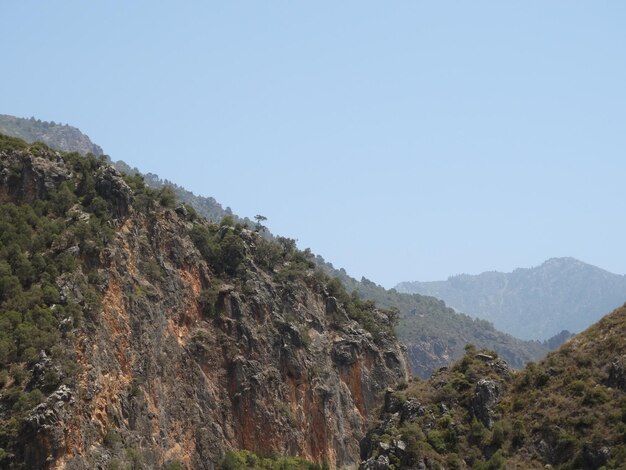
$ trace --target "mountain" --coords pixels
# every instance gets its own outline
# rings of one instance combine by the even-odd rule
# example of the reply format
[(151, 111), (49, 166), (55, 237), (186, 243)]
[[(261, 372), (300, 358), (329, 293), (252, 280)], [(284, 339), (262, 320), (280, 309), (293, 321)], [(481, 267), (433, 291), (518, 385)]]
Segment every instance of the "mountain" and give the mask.
[(462, 360), (448, 368), (440, 369), (429, 381), (418, 381), (387, 393), (381, 419), (361, 443), (363, 469), (413, 468), (534, 469), (552, 468), (571, 469), (623, 468), (626, 461), (626, 345), (626, 305), (605, 317), (587, 330), (571, 339), (538, 364), (531, 363), (523, 371), (515, 372), (492, 351), (480, 351), (470, 345)]
[(447, 281), (424, 282), (404, 282), (395, 287), (400, 292), (430, 295), (441, 299), (457, 310), (491, 321), (496, 328), (520, 338), (544, 340), (564, 330), (576, 332), (581, 331), (599, 319), (605, 313), (626, 302), (626, 276), (614, 274), (572, 258), (551, 258), (538, 267), (526, 269), (517, 269), (510, 273), (488, 272), (477, 275), (461, 275), (450, 277)]
[[(407, 347), (412, 371), (417, 376), (427, 378), (435, 370), (462, 356), (464, 346), (469, 342), (485, 348), (495, 349), (515, 367), (521, 367), (530, 360), (537, 360), (545, 356), (551, 347), (534, 341), (523, 341), (500, 332), (487, 322), (474, 320), (467, 316), (455, 312), (440, 301), (431, 297), (401, 294), (393, 290), (387, 290), (366, 279), (359, 281), (351, 277), (342, 269), (336, 269), (318, 255), (314, 260), (322, 270), (330, 276), (339, 278), (349, 292), (357, 292), (363, 299), (372, 300), (388, 308), (397, 309), (400, 315), (399, 337)], [(146, 185), (161, 192), (166, 187), (172, 188), (177, 198), (191, 207), (200, 215), (214, 222), (219, 222), (225, 217), (232, 217), (235, 223), (252, 226), (250, 219), (237, 217), (228, 207), (224, 209), (214, 198), (198, 196), (182, 187), (151, 173), (144, 174), (120, 160), (110, 163), (122, 173), (143, 178)], [(13, 126), (11, 135), (20, 136), (19, 129), (27, 125), (38, 125), (43, 133), (43, 128), (55, 128), (56, 124), (17, 118), (13, 118), (11, 122)], [(68, 150), (81, 152), (80, 141), (72, 141), (72, 135), (66, 134), (64, 140), (68, 145)], [(261, 235), (270, 240), (281, 239), (274, 237), (268, 230), (263, 230)], [(68, 127), (60, 126), (59, 133)]]
[(187, 205), (179, 204), (167, 188), (157, 191), (146, 186), (140, 177), (121, 174), (98, 157), (53, 151), (46, 146), (0, 135), (0, 468), (178, 468), (211, 469), (261, 458), (277, 457), (280, 468), (317, 468), (355, 465), (359, 458), (358, 442), (378, 408), (383, 390), (409, 378), (404, 351), (393, 333), (395, 314), (348, 295), (342, 285), (316, 268), (309, 252), (298, 251), (288, 240), (270, 241), (228, 218), (218, 225), (197, 216)]
[(8, 115), (4, 115), (0, 114), (0, 134), (19, 138), (29, 143), (42, 142), (51, 147), (58, 150), (68, 152), (77, 152), (83, 154), (92, 154), (96, 156), (103, 155), (102, 148), (92, 142), (89, 138), (78, 129), (68, 125), (53, 122), (42, 121), (33, 117), (29, 119), (20, 118)]
[(394, 289), (388, 290), (364, 278), (360, 282), (351, 277), (342, 269), (338, 270), (318, 256), (316, 261), (328, 275), (340, 279), (348, 291), (356, 292), (360, 298), (374, 301), (377, 305), (399, 311), (399, 322), (396, 330), (400, 341), (406, 346), (413, 373), (420, 378), (428, 378), (434, 370), (447, 365), (463, 356), (465, 344), (472, 343), (481, 348), (494, 349), (515, 368), (522, 368), (527, 362), (542, 359), (549, 350), (549, 345), (535, 341), (524, 341), (499, 331), (487, 321), (475, 319), (457, 312), (450, 308), (442, 301), (433, 297), (416, 294), (399, 293)]
[[(83, 155), (92, 154), (96, 156), (102, 156), (117, 169), (121, 172), (130, 175), (141, 175), (148, 186), (159, 190), (166, 186), (170, 186), (179, 200), (188, 204), (194, 208), (200, 216), (204, 217), (213, 222), (220, 222), (225, 216), (233, 217), (236, 222), (253, 224), (248, 218), (240, 218), (234, 214), (230, 208), (224, 208), (214, 198), (198, 196), (187, 190), (167, 180), (162, 179), (157, 175), (150, 173), (143, 174), (137, 169), (120, 160), (113, 162), (108, 156), (104, 155), (101, 147), (91, 142), (90, 138), (74, 127), (41, 120), (33, 118), (28, 119), (5, 115), (0, 115), (0, 133), (5, 135), (19, 138), (29, 143), (42, 142), (54, 149), (66, 152), (77, 152)], [(271, 238), (271, 234), (265, 232), (266, 237)]]

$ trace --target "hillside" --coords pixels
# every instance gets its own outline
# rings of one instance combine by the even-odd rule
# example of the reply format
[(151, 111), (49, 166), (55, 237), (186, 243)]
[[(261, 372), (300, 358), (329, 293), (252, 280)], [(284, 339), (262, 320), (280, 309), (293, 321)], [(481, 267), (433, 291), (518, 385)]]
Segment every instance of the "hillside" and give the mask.
[(462, 275), (451, 277), (446, 281), (426, 282), (407, 282), (399, 284), (396, 289), (400, 292), (430, 295), (441, 299), (457, 310), (492, 322), (496, 328), (520, 338), (545, 340), (563, 330), (580, 332), (598, 320), (605, 314), (626, 301), (626, 276), (613, 274), (572, 258), (552, 258), (536, 268), (517, 269), (510, 273), (488, 272), (477, 275)]
[(103, 155), (102, 148), (95, 144), (84, 134), (78, 129), (71, 126), (53, 122), (42, 121), (33, 117), (29, 119), (0, 114), (0, 134), (19, 138), (29, 143), (42, 142), (55, 149), (68, 152), (77, 152), (83, 154), (92, 154), (96, 156)]
[(468, 347), (464, 358), (449, 368), (442, 369), (428, 381), (411, 383), (408, 387), (387, 394), (381, 421), (362, 443), (362, 458), (370, 460), (363, 468), (389, 468), (389, 462), (409, 469), (421, 464), (426, 468), (529, 469), (551, 468), (574, 469), (622, 468), (626, 460), (626, 336), (626, 305), (605, 317), (589, 329), (573, 338), (538, 364), (531, 363), (522, 371), (515, 373), (493, 352)]
[[(347, 275), (346, 270), (338, 270), (324, 260), (320, 255), (313, 260), (330, 276), (339, 278), (349, 292), (356, 291), (364, 300), (372, 300), (386, 308), (397, 309), (400, 315), (398, 334), (402, 342), (407, 346), (412, 372), (419, 377), (426, 378), (435, 370), (462, 356), (464, 346), (469, 342), (485, 348), (495, 349), (515, 367), (522, 367), (527, 361), (543, 358), (550, 348), (540, 343), (523, 341), (500, 332), (487, 322), (476, 320), (447, 308), (444, 303), (431, 297), (401, 294), (393, 290), (387, 290), (365, 279), (359, 281)], [(160, 191), (167, 187), (171, 187), (179, 201), (189, 204), (199, 215), (217, 223), (225, 217), (232, 217), (235, 223), (253, 226), (253, 222), (246, 218), (240, 218), (228, 208), (224, 209), (214, 198), (198, 196), (182, 187), (151, 173), (144, 174), (122, 161), (111, 162), (118, 170), (129, 175), (141, 176), (147, 186)], [(13, 124), (19, 123), (18, 129), (27, 125), (38, 125), (43, 129), (43, 124), (38, 121), (33, 122), (13, 117)], [(261, 235), (273, 241), (275, 237), (265, 229)], [(80, 152), (80, 141), (76, 141), (76, 147), (69, 150)], [(72, 136), (68, 134), (65, 139), (68, 143), (72, 143)], [(50, 123), (44, 123), (49, 128), (56, 126)], [(67, 126), (62, 126), (61, 132)]]
[(433, 297), (416, 294), (411, 295), (398, 292), (394, 289), (388, 290), (364, 278), (360, 282), (352, 278), (342, 269), (338, 270), (318, 256), (316, 261), (330, 276), (339, 278), (349, 291), (356, 291), (360, 298), (374, 301), (384, 308), (397, 309), (399, 313), (397, 332), (400, 341), (406, 346), (413, 373), (422, 378), (428, 378), (434, 370), (447, 365), (463, 356), (465, 344), (477, 344), (479, 348), (494, 349), (514, 367), (521, 369), (527, 362), (542, 359), (549, 350), (547, 345), (534, 341), (524, 341), (498, 331), (487, 321), (475, 319), (463, 314), (458, 313), (446, 306), (444, 302)]
[[(83, 155), (90, 154), (98, 156), (103, 155), (102, 148), (91, 142), (90, 138), (74, 127), (41, 120), (33, 118), (28, 119), (5, 115), (0, 115), (0, 133), (5, 135), (19, 138), (29, 143), (42, 142), (54, 149), (66, 152), (77, 152)], [(213, 222), (218, 222), (227, 216), (233, 217), (236, 222), (253, 224), (248, 218), (242, 219), (235, 215), (230, 208), (224, 208), (214, 198), (199, 196), (167, 180), (163, 180), (157, 175), (151, 173), (143, 174), (136, 168), (132, 167), (120, 160), (114, 162), (108, 157), (104, 157), (120, 172), (130, 175), (142, 175), (146, 184), (151, 188), (159, 190), (166, 186), (170, 186), (179, 200), (192, 206), (200, 216), (204, 217)]]
[[(159, 190), (167, 186), (173, 190), (178, 200), (191, 206), (201, 216), (212, 222), (219, 222), (225, 217), (231, 217), (236, 223), (240, 223), (251, 227), (256, 224), (247, 217), (242, 218), (233, 213), (229, 206), (225, 208), (212, 197), (199, 196), (176, 184), (166, 179), (161, 179), (158, 175), (151, 173), (141, 173), (137, 168), (131, 167), (123, 161), (119, 160), (110, 163), (120, 172), (130, 175), (138, 175), (142, 177), (146, 185), (154, 189)], [(261, 234), (266, 238), (273, 239), (273, 237), (266, 229)]]
[(219, 226), (198, 217), (191, 208), (178, 204), (170, 189), (150, 190), (139, 177), (123, 176), (99, 158), (54, 152), (47, 147), (1, 136), (0, 141), (0, 439), (0, 465), (4, 468), (217, 468), (225, 455), (230, 463), (245, 454), (226, 452), (243, 448), (262, 456), (298, 456), (311, 462), (308, 468), (350, 466), (359, 460), (358, 442), (378, 406), (382, 391), (409, 377), (403, 351), (393, 333), (394, 314), (349, 296), (341, 285), (317, 269), (308, 252), (297, 251), (292, 243), (273, 243), (227, 218)]

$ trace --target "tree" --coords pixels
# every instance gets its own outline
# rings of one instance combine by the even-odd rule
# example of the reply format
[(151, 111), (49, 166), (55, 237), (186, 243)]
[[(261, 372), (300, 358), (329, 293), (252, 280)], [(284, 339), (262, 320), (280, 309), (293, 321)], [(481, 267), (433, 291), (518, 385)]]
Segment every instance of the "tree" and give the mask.
[(296, 241), (297, 240), (280, 236), (276, 239), (283, 250), (283, 255), (285, 256), (293, 254), (296, 248)]
[(264, 215), (257, 214), (254, 218), (256, 221), (256, 232), (260, 232), (266, 229), (267, 228), (260, 223), (263, 222), (267, 220), (267, 217), (263, 216)]

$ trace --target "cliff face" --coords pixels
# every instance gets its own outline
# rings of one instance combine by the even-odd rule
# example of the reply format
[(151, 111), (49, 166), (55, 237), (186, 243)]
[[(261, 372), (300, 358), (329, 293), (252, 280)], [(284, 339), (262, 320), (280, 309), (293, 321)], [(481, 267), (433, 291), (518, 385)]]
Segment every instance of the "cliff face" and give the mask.
[(587, 330), (573, 337), (539, 363), (530, 363), (522, 371), (512, 371), (494, 352), (477, 350), (469, 345), (463, 358), (449, 368), (442, 368), (427, 381), (414, 382), (400, 390), (387, 393), (381, 419), (362, 442), (362, 469), (418, 468), (528, 469), (561, 468), (592, 469), (623, 468), (626, 460), (626, 338), (623, 333), (626, 326), (626, 305), (605, 316)]
[[(539, 360), (547, 354), (548, 349), (557, 347), (561, 342), (550, 341), (551, 346), (533, 341), (523, 341), (501, 332), (485, 321), (477, 320), (456, 312), (437, 299), (416, 294), (410, 295), (397, 292), (393, 289), (387, 290), (364, 278), (360, 281), (348, 276), (345, 270), (337, 270), (318, 255), (314, 261), (326, 274), (340, 279), (348, 291), (356, 291), (362, 299), (375, 301), (380, 307), (396, 309), (401, 313), (397, 331), (401, 342), (407, 346), (412, 373), (422, 378), (428, 378), (434, 370), (449, 364), (463, 355), (463, 348), (468, 342), (482, 348), (495, 349), (512, 367), (521, 367), (530, 360)], [(0, 132), (19, 137), (31, 142), (42, 140), (39, 136), (55, 131), (57, 139), (42, 139), (45, 143), (58, 150), (86, 153), (101, 154), (101, 150), (85, 147), (85, 143), (91, 144), (89, 138), (73, 127), (43, 122), (33, 119), (25, 119), (0, 115)], [(156, 175), (150, 173), (142, 175), (146, 185), (158, 191), (167, 186), (171, 187), (179, 200), (192, 207), (198, 214), (214, 222), (228, 216), (243, 224), (253, 225), (252, 221), (236, 216), (228, 207), (224, 209), (214, 198), (195, 195), (186, 189)], [(116, 169), (129, 175), (140, 175), (139, 170), (131, 167), (122, 161), (111, 163)], [(272, 240), (279, 239), (265, 229), (262, 236)]]
[[(59, 340), (74, 368), (38, 406), (27, 411), (14, 441), (3, 441), (15, 467), (40, 468), (103, 468), (135, 461), (154, 469), (175, 461), (189, 468), (215, 468), (229, 448), (245, 448), (263, 455), (275, 454), (296, 455), (335, 466), (353, 465), (359, 458), (358, 444), (374, 412), (381, 393), (389, 386), (408, 378), (404, 350), (388, 331), (391, 320), (387, 313), (371, 308), (371, 314), (383, 329), (372, 334), (351, 317), (348, 305), (334, 297), (326, 279), (311, 267), (294, 272), (297, 262), (284, 254), (271, 269), (259, 263), (259, 249), (272, 247), (255, 233), (239, 227), (214, 227), (193, 218), (184, 207), (165, 207), (132, 189), (117, 171), (98, 162), (92, 176), (95, 193), (108, 204), (110, 233), (100, 250), (89, 250), (87, 244), (49, 247), (53, 250), (69, 250), (78, 262), (76, 269), (55, 278), (62, 303), (81, 306), (83, 321), (59, 323)], [(3, 151), (0, 165), (5, 175), (0, 192), (2, 203), (30, 204), (57, 191), (61, 183), (78, 191), (86, 185), (62, 155), (43, 150), (39, 157), (24, 149)], [(236, 270), (220, 269), (208, 262), (200, 244), (189, 233), (214, 231), (215, 240), (223, 246), (236, 237), (241, 258)], [(45, 349), (28, 365), (24, 389), (32, 388), (37, 371), (58, 367)], [(82, 198), (63, 215), (77, 221), (90, 221), (96, 213)], [(6, 422), (11, 413), (0, 414)]]

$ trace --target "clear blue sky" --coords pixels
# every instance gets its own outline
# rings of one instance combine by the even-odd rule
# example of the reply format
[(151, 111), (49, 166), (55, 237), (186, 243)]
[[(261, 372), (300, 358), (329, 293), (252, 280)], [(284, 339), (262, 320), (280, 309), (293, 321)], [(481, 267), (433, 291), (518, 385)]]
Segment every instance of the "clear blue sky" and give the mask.
[(535, 266), (552, 256), (573, 256), (617, 273), (626, 273), (626, 194), (626, 3), (619, 1), (456, 1), (338, 2), (244, 1), (19, 1), (0, 2), (2, 60), (0, 113), (71, 123), (85, 132), (112, 157), (174, 181), (199, 194), (212, 196), (241, 216), (266, 215), (271, 231), (293, 238), (356, 277), (363, 276), (389, 287), (402, 280), (435, 280), (454, 274)]

